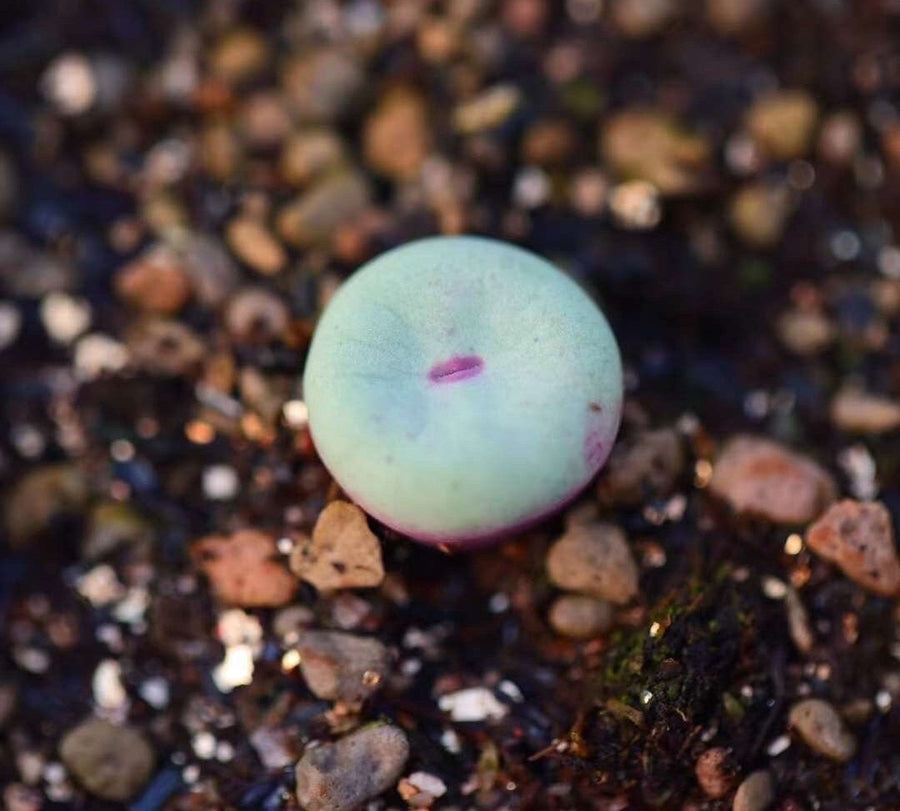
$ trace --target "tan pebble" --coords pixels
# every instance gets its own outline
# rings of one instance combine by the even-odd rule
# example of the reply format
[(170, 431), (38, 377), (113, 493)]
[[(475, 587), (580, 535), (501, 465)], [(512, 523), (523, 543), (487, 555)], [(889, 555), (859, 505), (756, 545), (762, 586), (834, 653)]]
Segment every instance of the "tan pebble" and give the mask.
[(695, 775), (700, 786), (707, 796), (713, 799), (720, 799), (730, 792), (734, 781), (734, 769), (730, 763), (727, 750), (722, 747), (714, 747), (702, 753), (695, 763)]
[(461, 33), (461, 26), (455, 21), (441, 16), (432, 16), (422, 20), (416, 29), (416, 45), (419, 53), (425, 61), (434, 64), (441, 64), (446, 62), (458, 52), (462, 40)]
[(729, 220), (733, 230), (744, 243), (755, 249), (766, 249), (774, 247), (782, 237), (793, 203), (788, 189), (783, 185), (770, 180), (751, 182), (741, 187), (731, 199), (729, 207)]
[(794, 705), (789, 712), (788, 723), (814, 751), (836, 761), (845, 762), (851, 759), (856, 750), (856, 739), (846, 728), (843, 721), (835, 708), (828, 702), (818, 699), (806, 699)]
[(614, 525), (606, 523), (572, 525), (551, 548), (547, 558), (548, 573), (552, 582), (561, 588), (585, 594), (618, 604), (627, 603), (637, 595), (639, 572), (623, 531)]
[(301, 186), (337, 167), (346, 160), (344, 144), (337, 134), (327, 129), (312, 128), (299, 131), (291, 136), (285, 143), (281, 155), (280, 170), (285, 180), (292, 185)]
[(367, 802), (395, 785), (409, 756), (409, 744), (403, 731), (393, 726), (379, 724), (365, 727), (335, 742), (308, 748), (296, 767), (297, 800), (304, 811), (355, 811)]
[(134, 308), (150, 313), (169, 315), (176, 313), (184, 307), (191, 295), (192, 287), (190, 279), (173, 251), (163, 245), (149, 250), (117, 271), (114, 280), (114, 288), (119, 298)]
[(836, 498), (836, 489), (833, 479), (823, 468), (809, 458), (768, 439), (740, 435), (728, 442), (715, 462), (709, 486), (712, 493), (730, 504), (738, 514), (762, 518), (777, 524), (804, 524), (811, 520)]
[(609, 602), (582, 595), (563, 595), (554, 602), (549, 611), (549, 621), (554, 630), (563, 635), (577, 639), (588, 639), (608, 631), (613, 625), (613, 610)]
[(492, 129), (505, 121), (519, 105), (521, 100), (520, 90), (513, 84), (498, 84), (486, 89), (473, 98), (462, 103), (455, 109), (453, 118), (456, 131), (465, 134), (471, 134)]
[(90, 718), (68, 731), (62, 739), (59, 750), (62, 761), (80, 784), (93, 794), (103, 799), (122, 803), (134, 797), (147, 782), (153, 771), (155, 756), (153, 750), (142, 733), (130, 727), (118, 726), (98, 718)]
[(548, 167), (557, 166), (566, 162), (573, 153), (575, 144), (575, 134), (568, 123), (561, 120), (548, 119), (536, 122), (525, 133), (521, 147), (522, 159), (527, 164)]
[(818, 121), (818, 108), (813, 96), (802, 90), (783, 90), (767, 94), (755, 101), (745, 115), (745, 126), (750, 134), (763, 150), (777, 160), (788, 160), (803, 157), (808, 151)]
[(830, 346), (835, 339), (836, 331), (832, 323), (821, 311), (815, 310), (792, 309), (787, 311), (780, 316), (776, 323), (776, 331), (782, 343), (793, 353), (802, 357), (810, 357), (821, 352)]
[(626, 180), (641, 180), (649, 182), (663, 195), (683, 195), (696, 190), (703, 184), (703, 176), (709, 165), (709, 147), (701, 137), (687, 130), (676, 120), (665, 113), (654, 110), (627, 110), (616, 114), (605, 122), (601, 135), (601, 153), (615, 174)]
[(363, 132), (363, 150), (368, 165), (377, 172), (397, 181), (410, 180), (418, 174), (430, 150), (431, 139), (426, 102), (417, 92), (404, 88), (396, 88), (386, 95), (365, 122)]
[(664, 496), (671, 492), (684, 466), (685, 457), (680, 437), (674, 429), (665, 428), (640, 433), (634, 441), (626, 444), (617, 444), (613, 451), (598, 485), (598, 494), (604, 499), (616, 504), (637, 505), (646, 498)]
[(763, 19), (769, 9), (770, 0), (706, 0), (706, 15), (711, 25), (724, 35), (734, 35), (742, 33), (749, 27)]
[(845, 388), (838, 392), (832, 400), (830, 412), (833, 421), (839, 429), (852, 433), (873, 434), (888, 432), (900, 427), (900, 404), (890, 399), (851, 388)]
[(238, 115), (238, 124), (244, 138), (250, 146), (259, 149), (266, 149), (281, 144), (290, 132), (292, 122), (282, 95), (276, 91), (264, 90), (253, 94), (243, 103)]
[(323, 179), (294, 201), (281, 210), (278, 219), (278, 230), (283, 239), (291, 245), (300, 248), (329, 245), (339, 227), (360, 217), (370, 205), (371, 191), (368, 183), (362, 175), (353, 171), (344, 171)]
[(209, 578), (214, 593), (224, 604), (244, 607), (274, 607), (284, 605), (293, 598), (297, 587), (297, 580), (280, 561), (275, 537), (268, 533), (253, 529), (245, 529), (226, 535), (213, 535), (202, 538), (192, 545), (191, 554), (196, 566)]
[(795, 645), (800, 652), (807, 653), (813, 648), (815, 640), (810, 624), (808, 613), (797, 590), (792, 587), (788, 587), (785, 597), (785, 604), (787, 615), (789, 633)]
[(890, 514), (881, 502), (862, 502), (846, 499), (835, 504), (806, 531), (806, 544), (816, 553), (839, 566), (846, 575), (868, 590), (881, 595), (892, 597), (900, 594), (900, 569)]
[(199, 144), (199, 161), (204, 171), (214, 179), (220, 182), (227, 182), (234, 178), (241, 162), (242, 150), (234, 129), (222, 121), (206, 125), (200, 133)]
[(731, 811), (765, 811), (775, 799), (773, 781), (769, 771), (760, 770), (752, 773), (743, 780), (736, 791)]
[(209, 64), (214, 74), (229, 82), (240, 82), (253, 77), (266, 67), (269, 53), (267, 41), (263, 34), (251, 28), (241, 27), (227, 32), (213, 46), (209, 53)]
[(290, 563), (293, 571), (301, 578), (323, 591), (345, 588), (362, 588), (379, 586), (384, 577), (381, 549), (378, 539), (369, 528), (365, 515), (356, 505), (343, 501), (332, 501), (318, 517), (311, 539), (300, 543), (292, 554)]
[(676, 0), (613, 0), (610, 11), (614, 22), (623, 33), (628, 37), (637, 39), (649, 37), (660, 32), (677, 17), (679, 7)]
[(282, 245), (262, 222), (252, 217), (237, 217), (229, 223), (226, 230), (226, 238), (229, 246), (237, 257), (254, 270), (265, 275), (273, 275), (282, 271), (287, 262), (287, 253)]
[(300, 118), (307, 122), (324, 123), (337, 121), (355, 109), (365, 85), (366, 77), (361, 65), (352, 54), (335, 47), (324, 46), (316, 49), (302, 48), (297, 55), (286, 63), (282, 76), (282, 83), (288, 98)]
[(353, 703), (361, 701), (373, 694), (381, 687), (388, 673), (389, 656), (386, 647), (376, 639), (335, 631), (301, 631), (296, 648), (300, 655), (300, 666), (304, 679), (312, 693), (318, 698)]

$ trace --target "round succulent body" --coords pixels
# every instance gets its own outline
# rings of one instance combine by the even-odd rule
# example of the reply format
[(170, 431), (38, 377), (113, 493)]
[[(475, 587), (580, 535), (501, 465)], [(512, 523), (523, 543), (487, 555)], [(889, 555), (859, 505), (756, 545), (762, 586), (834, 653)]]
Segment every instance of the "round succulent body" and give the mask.
[(345, 492), (379, 521), (417, 540), (466, 546), (500, 537), (549, 515), (580, 492), (607, 459), (619, 425), (622, 399), (621, 363), (616, 341), (602, 312), (576, 283), (539, 256), (503, 242), (471, 236), (426, 238), (389, 251), (364, 265), (337, 292), (317, 325), (306, 364), (304, 386), (312, 436), (321, 459)]

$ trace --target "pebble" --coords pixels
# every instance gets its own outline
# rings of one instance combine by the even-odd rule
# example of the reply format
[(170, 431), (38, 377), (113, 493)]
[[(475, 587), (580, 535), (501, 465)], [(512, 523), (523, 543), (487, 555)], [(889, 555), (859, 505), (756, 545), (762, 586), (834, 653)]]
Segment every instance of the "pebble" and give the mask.
[(252, 217), (242, 216), (231, 221), (226, 228), (226, 240), (233, 253), (250, 268), (264, 275), (274, 275), (283, 270), (288, 260), (287, 254), (283, 246), (262, 221)]
[(640, 433), (633, 442), (616, 445), (599, 482), (598, 493), (602, 499), (628, 506), (636, 506), (648, 498), (654, 498), (669, 495), (684, 467), (685, 457), (680, 437), (674, 429), (664, 428)]
[(836, 496), (836, 486), (831, 476), (814, 461), (771, 440), (740, 434), (728, 442), (715, 463), (709, 485), (711, 492), (729, 503), (738, 514), (762, 518), (777, 524), (804, 524), (814, 519)]
[(51, 62), (41, 77), (40, 84), (44, 94), (61, 114), (69, 116), (76, 116), (86, 112), (97, 102), (98, 92), (96, 77), (91, 63), (87, 57), (77, 52), (68, 52), (60, 55)]
[(430, 808), (435, 800), (447, 793), (447, 785), (438, 777), (430, 773), (418, 771), (402, 779), (397, 786), (397, 791), (411, 808)]
[(249, 27), (239, 27), (226, 32), (211, 48), (208, 55), (209, 65), (215, 75), (230, 83), (239, 83), (251, 79), (262, 71), (267, 65), (269, 54), (269, 48), (265, 35)]
[(376, 172), (396, 181), (410, 180), (418, 175), (431, 147), (431, 134), (428, 122), (428, 110), (424, 99), (418, 92), (405, 88), (394, 88), (385, 95), (364, 123), (363, 136), (363, 150), (367, 164)]
[(722, 747), (714, 747), (702, 753), (695, 763), (695, 775), (700, 786), (707, 796), (713, 799), (721, 799), (730, 792), (734, 782), (734, 770), (729, 761), (728, 751)]
[(471, 687), (443, 695), (439, 698), (438, 703), (441, 710), (450, 714), (451, 720), (466, 723), (478, 722), (486, 720), (497, 721), (505, 717), (509, 711), (507, 706), (499, 702), (491, 690), (484, 687)]
[(890, 597), (900, 596), (900, 563), (895, 545), (891, 516), (881, 502), (863, 502), (846, 499), (832, 505), (806, 532), (806, 542), (810, 549), (825, 559), (839, 566), (846, 575), (871, 592)]
[(34, 788), (27, 786), (22, 783), (10, 783), (2, 789), (3, 807), (8, 811), (40, 811), (44, 804), (44, 798), (41, 792)]
[(242, 104), (237, 118), (241, 133), (246, 142), (255, 149), (264, 150), (279, 146), (290, 133), (292, 122), (283, 97), (279, 92), (271, 90), (260, 90), (249, 96)]
[(762, 19), (768, 13), (770, 0), (706, 0), (705, 8), (707, 19), (716, 30), (725, 35), (733, 35), (740, 34), (746, 29)]
[(227, 303), (224, 315), (224, 323), (231, 337), (237, 342), (264, 344), (283, 338), (290, 324), (291, 315), (287, 304), (277, 295), (264, 287), (254, 286), (247, 286), (240, 289)]
[(365, 588), (378, 586), (384, 578), (381, 548), (377, 537), (369, 528), (365, 514), (356, 505), (343, 501), (332, 501), (319, 515), (311, 538), (299, 544), (291, 554), (291, 568), (297, 576), (313, 585), (322, 592), (345, 588)]
[(818, 109), (814, 97), (802, 90), (781, 90), (761, 96), (755, 101), (746, 114), (744, 122), (747, 130), (759, 146), (775, 160), (784, 161), (803, 157), (808, 151), (817, 125)]
[(49, 252), (35, 249), (20, 236), (10, 231), (0, 231), (0, 277), (6, 295), (37, 299), (49, 293), (72, 289), (75, 282), (75, 268), (73, 264)]
[(547, 568), (551, 581), (560, 588), (585, 594), (617, 604), (627, 603), (637, 595), (639, 572), (623, 531), (615, 525), (599, 522), (590, 524), (577, 524), (569, 527), (561, 538), (555, 542), (548, 553)]
[(554, 630), (565, 636), (577, 639), (588, 639), (607, 632), (613, 625), (613, 609), (609, 602), (582, 595), (563, 595), (556, 599), (549, 611), (549, 621)]
[(337, 631), (302, 631), (296, 648), (300, 654), (300, 666), (304, 679), (312, 693), (322, 699), (353, 703), (361, 702), (376, 692), (382, 685), (388, 673), (389, 657), (386, 647), (376, 639)]
[(646, 38), (658, 33), (674, 20), (678, 13), (678, 5), (677, 0), (613, 0), (610, 11), (614, 22), (626, 37), (637, 39)]
[(5, 525), (13, 545), (20, 547), (37, 534), (49, 528), (54, 521), (68, 514), (78, 513), (86, 506), (90, 493), (87, 480), (76, 467), (64, 463), (41, 466), (24, 475), (11, 490), (6, 500)]
[(792, 206), (792, 199), (787, 187), (782, 184), (769, 180), (751, 182), (742, 186), (731, 199), (728, 213), (731, 226), (738, 237), (747, 245), (756, 249), (768, 249), (774, 247), (782, 237)]
[(889, 432), (900, 427), (900, 404), (889, 398), (872, 394), (853, 388), (844, 388), (836, 394), (832, 401), (830, 410), (831, 418), (838, 428), (849, 433), (874, 434)]
[(782, 313), (776, 324), (776, 332), (783, 345), (795, 354), (802, 357), (811, 357), (827, 349), (834, 341), (836, 334), (835, 327), (825, 314), (818, 310), (808, 310), (795, 308)]
[(305, 811), (354, 811), (365, 803), (393, 786), (400, 776), (409, 755), (409, 745), (406, 735), (399, 728), (383, 724), (378, 724), (363, 728), (335, 742), (307, 749), (295, 769), (298, 802)]
[(0, 301), (0, 351), (13, 344), (19, 336), (23, 321), (21, 312), (12, 302)]
[(564, 120), (544, 119), (532, 124), (524, 134), (521, 147), (522, 160), (526, 164), (548, 168), (562, 165), (567, 162), (576, 148), (577, 140), (576, 134), (570, 124)]
[(284, 605), (293, 599), (297, 586), (296, 578), (284, 567), (279, 559), (276, 539), (270, 534), (254, 529), (243, 529), (227, 535), (211, 535), (197, 541), (192, 545), (191, 553), (195, 564), (209, 579), (214, 593), (224, 604), (246, 607), (274, 607)]
[(792, 587), (787, 587), (784, 597), (789, 632), (792, 640), (799, 651), (807, 654), (814, 647), (815, 639), (810, 623), (808, 613), (797, 590)]
[(81, 548), (83, 557), (88, 560), (95, 561), (122, 547), (127, 547), (148, 550), (154, 538), (153, 528), (149, 520), (142, 515), (130, 502), (109, 501), (95, 504), (91, 510)]
[(835, 761), (846, 762), (852, 758), (856, 750), (856, 738), (846, 728), (837, 710), (828, 702), (818, 699), (805, 699), (795, 704), (789, 712), (788, 725), (797, 731), (808, 746), (817, 752)]
[(190, 278), (181, 265), (175, 252), (165, 245), (158, 245), (151, 248), (135, 259), (120, 268), (114, 276), (114, 288), (118, 297), (128, 305), (144, 312), (166, 315), (175, 314), (183, 308), (191, 296), (192, 288)]
[(40, 312), (42, 322), (47, 333), (52, 340), (60, 344), (67, 345), (71, 343), (81, 335), (90, 327), (92, 316), (90, 304), (84, 299), (73, 297), (63, 292), (53, 292), (44, 297), (41, 303)]
[(851, 165), (858, 155), (863, 144), (863, 127), (857, 115), (852, 110), (842, 110), (831, 114), (824, 120), (820, 131), (818, 145), (818, 152), (824, 160), (836, 166), (846, 166)]
[(329, 243), (340, 227), (357, 219), (368, 208), (371, 193), (369, 185), (363, 176), (357, 172), (348, 170), (336, 173), (324, 178), (280, 211), (277, 224), (279, 233), (288, 244), (298, 248), (308, 248)]
[(186, 232), (175, 232), (169, 243), (176, 251), (184, 269), (190, 277), (195, 299), (204, 307), (214, 308), (223, 303), (237, 285), (240, 277), (239, 271), (235, 263), (216, 237), (204, 233)]
[(311, 128), (296, 132), (286, 142), (281, 153), (280, 166), (281, 174), (287, 182), (295, 186), (303, 186), (337, 168), (346, 161), (346, 152), (343, 142), (338, 135), (330, 130), (322, 128)]
[(136, 366), (148, 372), (162, 375), (177, 376), (199, 369), (206, 355), (206, 345), (198, 334), (188, 326), (177, 321), (159, 318), (152, 318), (135, 323), (127, 332), (126, 344), (132, 360)]
[(680, 123), (663, 112), (652, 110), (625, 110), (606, 119), (601, 135), (600, 149), (603, 157), (615, 174), (626, 180), (641, 180), (651, 183), (661, 194), (669, 196), (683, 195), (698, 190), (709, 162), (709, 147), (701, 137), (686, 130)]
[(355, 57), (343, 50), (332, 47), (322, 47), (317, 49), (304, 49), (298, 56), (287, 63), (282, 78), (282, 84), (291, 103), (299, 117), (306, 122), (329, 123), (339, 121), (356, 108), (365, 84), (365, 72)]
[(148, 781), (153, 771), (155, 759), (154, 751), (142, 733), (130, 727), (118, 726), (97, 718), (90, 718), (67, 732), (60, 743), (60, 757), (73, 776), (91, 793), (105, 800), (124, 802), (135, 796)]
[(472, 134), (496, 128), (508, 119), (521, 103), (521, 92), (518, 87), (510, 84), (498, 84), (483, 90), (473, 98), (458, 105), (453, 114), (454, 125), (457, 131), (463, 134)]
[(764, 770), (759, 770), (748, 775), (740, 784), (735, 795), (731, 811), (765, 811), (775, 799), (773, 780), (769, 772)]
[(620, 605), (626, 603), (637, 595), (639, 573), (624, 533), (615, 525), (601, 522), (591, 523), (578, 523), (568, 527), (562, 537), (551, 547), (547, 557), (547, 569), (551, 581), (560, 588), (585, 594)]
[(74, 363), (80, 378), (85, 379), (90, 379), (98, 376), (105, 372), (115, 373), (126, 367), (130, 358), (128, 350), (125, 346), (109, 336), (99, 333), (91, 333), (79, 339), (74, 350)]

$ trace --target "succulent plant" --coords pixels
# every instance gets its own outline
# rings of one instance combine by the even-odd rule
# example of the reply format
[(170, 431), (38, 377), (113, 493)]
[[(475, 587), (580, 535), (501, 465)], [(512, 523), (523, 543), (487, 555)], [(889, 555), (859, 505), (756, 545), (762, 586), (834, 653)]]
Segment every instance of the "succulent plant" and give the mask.
[(622, 398), (621, 362), (615, 339), (601, 311), (576, 283), (536, 254), (499, 241), (469, 236), (427, 238), (396, 248), (367, 263), (339, 289), (318, 324), (306, 363), (304, 386), (312, 435), (321, 459), (347, 494), (376, 519), (404, 534), (425, 542), (472, 545), (505, 535), (550, 514), (578, 494), (606, 460), (618, 429)]

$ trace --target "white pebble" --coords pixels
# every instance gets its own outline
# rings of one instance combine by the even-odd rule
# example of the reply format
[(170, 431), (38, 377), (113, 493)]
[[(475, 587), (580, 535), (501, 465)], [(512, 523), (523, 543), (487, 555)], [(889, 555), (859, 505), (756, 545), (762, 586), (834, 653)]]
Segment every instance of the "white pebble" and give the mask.
[(235, 470), (227, 465), (213, 465), (203, 471), (203, 491), (208, 499), (218, 501), (226, 501), (231, 500), (237, 495), (239, 487), (239, 479)]
[(122, 672), (120, 663), (113, 659), (107, 659), (100, 662), (95, 671), (92, 680), (92, 687), (95, 704), (104, 709), (115, 710), (124, 707), (127, 703), (127, 693), (121, 681)]
[(438, 701), (440, 709), (445, 712), (449, 712), (452, 720), (460, 722), (476, 722), (486, 720), (501, 720), (508, 712), (508, 708), (499, 702), (489, 689), (482, 687), (474, 687), (441, 696)]

